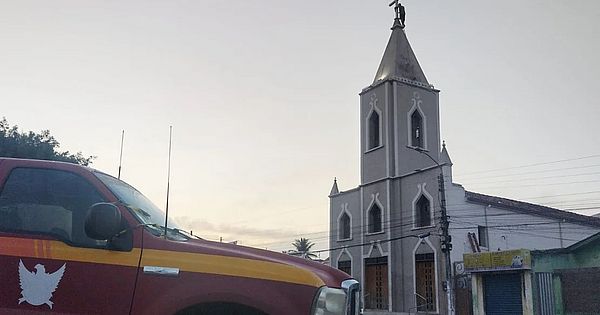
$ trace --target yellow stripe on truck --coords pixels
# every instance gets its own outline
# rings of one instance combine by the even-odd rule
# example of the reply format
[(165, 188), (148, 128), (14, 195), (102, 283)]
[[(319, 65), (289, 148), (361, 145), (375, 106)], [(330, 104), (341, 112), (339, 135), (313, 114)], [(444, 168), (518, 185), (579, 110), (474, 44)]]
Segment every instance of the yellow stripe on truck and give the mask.
[(81, 262), (92, 263), (115, 265), (134, 267), (138, 266), (141, 249), (139, 248), (134, 248), (128, 252), (115, 251), (89, 248), (82, 248), (72, 247), (64, 243), (56, 241), (50, 241), (50, 254), (48, 258), (58, 260), (68, 260)]
[(156, 266), (178, 268), (182, 271), (204, 273), (260, 279), (269, 280), (299, 284), (317, 287), (323, 286), (324, 282), (312, 272), (296, 267), (279, 263), (257, 260), (225, 256), (180, 252), (145, 249), (142, 260), (142, 266)]
[(0, 237), (0, 255), (35, 258), (72, 261), (88, 263), (94, 263), (137, 267), (138, 265), (141, 249), (135, 248), (129, 252), (112, 251), (108, 250), (89, 248), (73, 247), (59, 241), (18, 238)]
[[(312, 272), (296, 267), (279, 263), (226, 256), (148, 249), (144, 249), (141, 266), (153, 266), (178, 268), (182, 271), (251, 278), (299, 284), (317, 287), (323, 286), (324, 282)], [(0, 255), (58, 260), (63, 261), (73, 261), (85, 263), (91, 263), (137, 267), (141, 250), (140, 248), (135, 248), (131, 251), (125, 252), (88, 248), (73, 247), (59, 241), (30, 239), (6, 237), (0, 237)]]

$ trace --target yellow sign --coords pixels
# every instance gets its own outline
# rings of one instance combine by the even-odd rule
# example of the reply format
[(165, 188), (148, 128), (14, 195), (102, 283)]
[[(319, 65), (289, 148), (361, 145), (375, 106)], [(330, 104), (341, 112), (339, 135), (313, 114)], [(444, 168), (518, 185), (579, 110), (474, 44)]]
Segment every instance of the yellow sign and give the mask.
[(489, 271), (512, 270), (531, 269), (531, 255), (529, 250), (525, 249), (514, 250), (493, 252), (484, 252), (480, 253), (464, 254), (463, 257), (466, 272), (467, 271), (475, 272), (480, 271)]

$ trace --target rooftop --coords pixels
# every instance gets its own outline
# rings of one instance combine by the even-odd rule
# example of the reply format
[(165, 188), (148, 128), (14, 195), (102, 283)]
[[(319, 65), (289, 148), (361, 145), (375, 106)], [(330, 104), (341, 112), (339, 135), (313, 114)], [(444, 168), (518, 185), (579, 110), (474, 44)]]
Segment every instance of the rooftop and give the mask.
[(567, 222), (581, 224), (600, 228), (600, 217), (582, 215), (572, 212), (562, 210), (541, 205), (520, 201), (488, 195), (467, 191), (465, 191), (465, 196), (468, 201), (472, 202), (506, 209), (522, 213), (546, 217), (561, 220)]

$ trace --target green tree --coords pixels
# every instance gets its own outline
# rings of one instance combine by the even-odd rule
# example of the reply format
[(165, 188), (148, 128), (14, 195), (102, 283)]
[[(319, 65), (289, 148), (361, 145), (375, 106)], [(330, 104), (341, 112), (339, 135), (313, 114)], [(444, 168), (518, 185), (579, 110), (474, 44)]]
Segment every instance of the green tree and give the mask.
[(301, 238), (299, 239), (295, 239), (295, 240), (292, 244), (295, 248), (297, 252), (302, 254), (303, 257), (309, 259), (315, 258), (318, 256), (311, 252), (312, 248), (315, 244), (308, 239), (306, 238)]
[(5, 157), (22, 158), (59, 161), (73, 163), (87, 166), (93, 162), (94, 156), (85, 157), (80, 151), (74, 154), (67, 151), (61, 152), (57, 150), (60, 146), (58, 141), (51, 135), (49, 130), (43, 130), (39, 134), (31, 131), (25, 132), (20, 132), (17, 125), (11, 126), (4, 116), (0, 122), (0, 156)]

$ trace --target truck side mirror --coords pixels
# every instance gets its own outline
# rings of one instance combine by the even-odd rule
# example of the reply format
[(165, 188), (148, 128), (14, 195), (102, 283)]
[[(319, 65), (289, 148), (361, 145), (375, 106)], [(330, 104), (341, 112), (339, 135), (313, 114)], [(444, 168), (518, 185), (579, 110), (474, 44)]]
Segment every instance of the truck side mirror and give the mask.
[(97, 240), (111, 240), (115, 235), (121, 231), (121, 214), (118, 208), (114, 204), (108, 203), (96, 203), (90, 207), (85, 222), (85, 231), (88, 237)]

